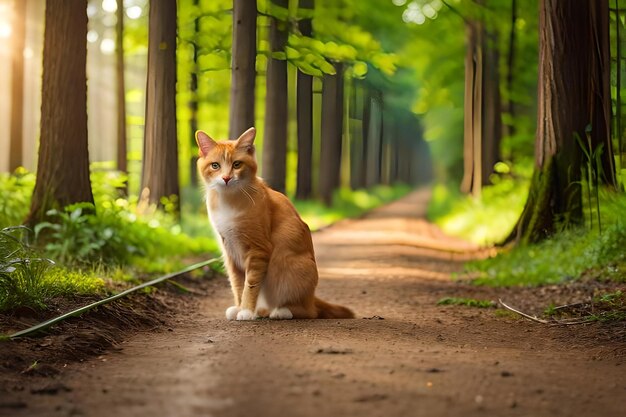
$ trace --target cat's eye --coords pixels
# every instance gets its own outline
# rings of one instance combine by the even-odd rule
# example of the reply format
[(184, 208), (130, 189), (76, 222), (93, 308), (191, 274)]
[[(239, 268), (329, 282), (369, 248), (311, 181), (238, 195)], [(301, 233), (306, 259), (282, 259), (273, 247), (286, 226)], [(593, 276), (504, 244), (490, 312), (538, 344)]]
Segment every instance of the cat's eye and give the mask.
[(237, 169), (241, 167), (242, 163), (242, 161), (234, 161), (232, 166), (233, 166), (234, 169)]
[(215, 162), (211, 163), (211, 168), (216, 170), (220, 168), (220, 167), (219, 163)]

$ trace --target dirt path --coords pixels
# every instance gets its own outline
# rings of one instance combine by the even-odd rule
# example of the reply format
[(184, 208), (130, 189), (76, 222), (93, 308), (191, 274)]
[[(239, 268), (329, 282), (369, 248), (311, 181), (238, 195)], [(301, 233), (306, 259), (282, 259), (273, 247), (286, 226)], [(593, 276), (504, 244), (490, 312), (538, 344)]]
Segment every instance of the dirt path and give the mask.
[(578, 337), (583, 328), (548, 328), (535, 323), (495, 315), (493, 311), (435, 305), (441, 297), (462, 294), (493, 296), (493, 290), (471, 287), (449, 281), (450, 273), (458, 270), (471, 245), (443, 236), (437, 228), (423, 220), (427, 193), (416, 192), (359, 220), (345, 221), (314, 235), (321, 276), (318, 293), (322, 298), (352, 307), (360, 319), (337, 321), (282, 321), (226, 322), (222, 312), (231, 303), (227, 280), (215, 280), (198, 309), (178, 318), (178, 324), (163, 332), (138, 334), (120, 345), (120, 349), (82, 363), (72, 364), (48, 385), (14, 393), (15, 399), (30, 402), (26, 408), (10, 409), (10, 416), (258, 416), (485, 416), (623, 416), (626, 409), (626, 367), (623, 356), (606, 354), (616, 347)]

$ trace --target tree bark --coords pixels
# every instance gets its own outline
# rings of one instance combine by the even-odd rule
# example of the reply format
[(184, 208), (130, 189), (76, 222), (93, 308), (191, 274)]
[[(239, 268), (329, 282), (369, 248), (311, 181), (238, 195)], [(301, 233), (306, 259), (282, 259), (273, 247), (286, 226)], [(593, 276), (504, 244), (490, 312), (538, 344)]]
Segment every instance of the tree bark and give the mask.
[[(118, 108), (117, 111), (117, 168), (119, 172), (128, 173), (127, 162), (127, 142), (126, 119), (125, 91), (124, 60), (124, 48), (123, 44), (124, 24), (124, 11), (123, 0), (117, 0), (117, 9), (116, 14), (117, 18), (116, 27), (116, 57), (117, 99)], [(125, 187), (122, 191), (127, 194), (127, 182)]]
[[(297, 75), (297, 116), (298, 156), (297, 175), (296, 198), (301, 199), (309, 199), (312, 195), (312, 169), (313, 147), (313, 96), (312, 89), (313, 77), (298, 70)], [(302, 35), (308, 37), (312, 36), (312, 19), (306, 18), (299, 21), (299, 28)], [(300, 8), (310, 10), (314, 9), (314, 0), (301, 0), (299, 4)]]
[(515, 68), (515, 62), (517, 42), (516, 35), (517, 7), (517, 0), (511, 0), (511, 17), (510, 24), (509, 41), (507, 59), (507, 72), (506, 83), (508, 92), (507, 111), (511, 121), (506, 127), (506, 136), (512, 136), (516, 133), (514, 124), (512, 122), (515, 118), (516, 114), (516, 110), (515, 103), (513, 99), (513, 91)]
[(589, 61), (590, 69), (590, 81), (589, 85), (590, 91), (589, 104), (591, 115), (591, 124), (592, 128), (590, 136), (592, 144), (592, 149), (597, 149), (602, 145), (602, 151), (600, 155), (600, 166), (596, 167), (599, 182), (606, 184), (618, 189), (615, 162), (610, 132), (611, 118), (610, 71), (610, 42), (609, 5), (607, 0), (598, 2), (590, 2), (589, 22), (590, 28), (590, 36), (593, 41), (593, 47)]
[(256, 48), (257, 8), (257, 0), (234, 0), (233, 5), (232, 65), (232, 72), (229, 125), (229, 135), (231, 139), (236, 139), (244, 132), (255, 124), (255, 110)]
[(369, 137), (371, 113), (372, 99), (371, 90), (369, 86), (364, 86), (363, 91), (361, 126), (361, 156), (362, 158), (359, 164), (360, 168), (358, 174), (358, 178), (354, 183), (353, 188), (365, 188), (367, 184), (369, 153)]
[(596, 26), (591, 17), (594, 2), (564, 2), (556, 0), (542, 0), (540, 6), (540, 53), (538, 103), (538, 125), (535, 152), (535, 169), (526, 205), (516, 227), (508, 240), (523, 243), (537, 242), (551, 235), (560, 228), (581, 224), (583, 220), (582, 201), (580, 178), (581, 160), (581, 149), (575, 138), (576, 134), (584, 141), (586, 128), (594, 116), (594, 95), (592, 86), (601, 83), (592, 69), (599, 56), (595, 53), (597, 46), (591, 35)]
[[(267, 76), (265, 130), (263, 141), (263, 156), (262, 165), (263, 177), (269, 186), (275, 190), (284, 193), (285, 189), (287, 138), (288, 105), (287, 94), (288, 89), (287, 76), (287, 62), (271, 57), (268, 59)], [(272, 16), (270, 26), (270, 46), (271, 52), (284, 52), (288, 34), (285, 22), (281, 22)], [(271, 4), (284, 8), (288, 8), (288, 0), (272, 0)]]
[(381, 91), (372, 91), (371, 106), (368, 118), (369, 122), (367, 132), (367, 161), (365, 169), (365, 184), (367, 188), (380, 184), (381, 164), (381, 147), (382, 127), (383, 97)]
[(27, 0), (14, 1), (12, 45), (12, 70), (11, 93), (11, 114), (9, 164), (9, 169), (12, 173), (19, 167), (23, 165), (23, 111), (24, 101), (23, 97), (24, 77), (24, 54), (26, 27), (26, 12)]
[(43, 64), (41, 131), (36, 184), (33, 193), (30, 213), (26, 223), (33, 225), (42, 220), (49, 209), (55, 208), (59, 209), (72, 203), (83, 202), (93, 203), (89, 174), (89, 162), (87, 133), (86, 88), (86, 58), (87, 46), (86, 42), (87, 26), (86, 1), (46, 0)]
[(482, 119), (482, 106), (479, 104), (482, 99), (482, 89), (480, 85), (482, 81), (482, 41), (480, 36), (481, 30), (476, 27), (478, 23), (469, 21), (466, 25), (466, 35), (467, 43), (465, 61), (465, 82), (464, 105), (464, 146), (463, 150), (464, 172), (461, 184), (461, 191), (465, 193), (475, 193), (480, 191), (480, 187), (476, 187), (477, 176), (480, 178), (482, 171), (475, 166), (480, 160), (480, 154), (476, 155), (475, 151), (482, 148), (475, 143), (480, 139), (479, 133), (481, 130), (480, 124)]
[(351, 102), (351, 111), (349, 115), (350, 131), (350, 188), (354, 190), (364, 187), (363, 174), (364, 164), (363, 131), (363, 110), (364, 104), (361, 96), (363, 93), (362, 83), (357, 80), (353, 80), (353, 84), (352, 93), (350, 98)]
[[(195, 135), (198, 128), (198, 111), (199, 107), (198, 92), (198, 74), (199, 70), (198, 61), (199, 55), (198, 53), (199, 49), (198, 45), (200, 28), (200, 17), (196, 17), (194, 21), (194, 37), (192, 45), (193, 55), (193, 62), (190, 77), (190, 98), (188, 104), (190, 112), (189, 124), (191, 149), (195, 149), (196, 145)], [(190, 184), (195, 188), (198, 184), (198, 180), (197, 163), (198, 157), (197, 153), (192, 152), (189, 162), (190, 176)], [(193, 0), (193, 6), (199, 7), (199, 0)]]
[(331, 205), (333, 192), (340, 186), (340, 173), (342, 142), (343, 110), (343, 68), (341, 63), (333, 63), (337, 74), (333, 75), (327, 74), (324, 77), (322, 93), (321, 147), (320, 152), (320, 171), (319, 192), (323, 202), (327, 205)]
[(501, 102), (499, 86), (499, 55), (495, 40), (497, 35), (495, 33), (490, 36), (486, 31), (482, 22), (470, 20), (467, 24), (467, 50), (465, 62), (465, 108), (464, 131), (464, 174), (461, 185), (461, 190), (466, 193), (471, 193), (475, 196), (479, 196), (482, 186), (490, 184), (489, 178), (499, 157), (499, 150), (502, 132), (501, 113)]
[(490, 177), (494, 171), (494, 167), (500, 158), (500, 147), (502, 135), (502, 128), (501, 115), (502, 107), (500, 89), (499, 52), (497, 46), (497, 33), (494, 32), (491, 36), (485, 36), (483, 49), (484, 53), (483, 84), (483, 114), (481, 146), (482, 146), (480, 166), (482, 171), (481, 176), (480, 187), (491, 184)]
[(177, 131), (176, 126), (176, 37), (177, 17), (176, 0), (150, 0), (149, 21), (148, 68), (146, 94), (146, 108), (141, 197), (142, 202), (161, 206), (163, 197), (179, 196)]

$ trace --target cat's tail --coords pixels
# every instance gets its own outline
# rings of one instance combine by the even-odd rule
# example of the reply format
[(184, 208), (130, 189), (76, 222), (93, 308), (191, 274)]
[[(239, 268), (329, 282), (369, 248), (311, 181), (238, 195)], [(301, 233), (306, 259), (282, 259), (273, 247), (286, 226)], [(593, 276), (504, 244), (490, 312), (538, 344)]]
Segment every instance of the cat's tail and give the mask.
[(317, 319), (346, 319), (355, 317), (354, 313), (346, 307), (329, 303), (322, 300), (316, 297), (315, 300), (315, 306), (317, 310)]

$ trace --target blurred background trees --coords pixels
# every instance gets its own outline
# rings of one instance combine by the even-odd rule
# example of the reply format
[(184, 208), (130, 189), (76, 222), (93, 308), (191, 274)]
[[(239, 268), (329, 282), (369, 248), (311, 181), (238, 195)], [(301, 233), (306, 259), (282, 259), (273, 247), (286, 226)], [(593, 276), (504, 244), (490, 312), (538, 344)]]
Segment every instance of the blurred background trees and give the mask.
[[(234, 138), (253, 124), (257, 127), (261, 174), (274, 188), (300, 199), (317, 199), (330, 206), (339, 190), (370, 188), (382, 184), (422, 184), (436, 179), (435, 199), (458, 190), (479, 199), (485, 187), (513, 188), (519, 197), (511, 211), (521, 214), (536, 160), (547, 131), (536, 123), (545, 116), (545, 106), (536, 96), (553, 82), (552, 104), (581, 125), (558, 136), (568, 151), (578, 156), (565, 164), (570, 171), (557, 188), (569, 192), (582, 174), (621, 190), (624, 181), (621, 101), (623, 17), (621, 0), (588, 2), (589, 13), (580, 18), (579, 38), (565, 37), (573, 51), (583, 51), (583, 39), (597, 45), (589, 54), (568, 63), (588, 69), (574, 77), (573, 71), (556, 71), (553, 79), (545, 79), (544, 71), (558, 51), (544, 51), (538, 69), (540, 36), (556, 39), (538, 10), (553, 6), (548, 0), (530, 0), (522, 4), (514, 0), (180, 0), (151, 4), (146, 0), (89, 0), (83, 4), (87, 18), (87, 133), (91, 171), (126, 172), (129, 196), (146, 195), (148, 204), (174, 208), (188, 201), (195, 211), (202, 205), (194, 182), (196, 151), (192, 133), (200, 127), (218, 138)], [(0, 170), (11, 173), (19, 165), (35, 171), (38, 152), (45, 155), (47, 118), (40, 121), (39, 107), (68, 110), (59, 100), (42, 94), (40, 58), (43, 54), (46, 1), (0, 0), (0, 55), (12, 58), (11, 70), (0, 74), (0, 152)], [(570, 24), (575, 20), (559, 13), (555, 24)], [(72, 165), (89, 163), (84, 152)], [(559, 210), (550, 212), (550, 219), (564, 219)], [(586, 95), (572, 97), (576, 84)], [(78, 187), (71, 187), (78, 200), (89, 197), (78, 193)], [(577, 175), (592, 164), (596, 171)], [(81, 83), (76, 80), (71, 89), (74, 94)]]

